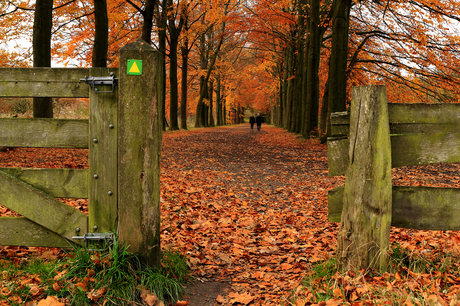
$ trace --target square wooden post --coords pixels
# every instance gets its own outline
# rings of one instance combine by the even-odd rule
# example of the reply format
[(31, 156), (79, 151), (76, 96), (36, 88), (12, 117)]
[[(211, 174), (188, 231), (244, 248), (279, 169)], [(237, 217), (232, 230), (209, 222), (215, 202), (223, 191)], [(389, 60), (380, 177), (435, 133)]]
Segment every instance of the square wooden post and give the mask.
[(382, 271), (387, 268), (392, 206), (391, 155), (391, 147), (389, 126), (388, 109), (385, 86), (362, 86), (353, 88), (350, 118), (350, 137), (349, 160), (346, 175), (345, 191), (343, 199), (344, 203), (340, 227), (338, 235), (337, 260), (339, 266), (346, 270), (358, 270), (372, 268)]
[(161, 107), (157, 101), (160, 53), (144, 41), (138, 40), (120, 49), (120, 65), (118, 117), (118, 235), (120, 242), (129, 246), (129, 251), (138, 254), (148, 264), (152, 266), (159, 265), (160, 261), (160, 160), (162, 133), (161, 121), (159, 117)]

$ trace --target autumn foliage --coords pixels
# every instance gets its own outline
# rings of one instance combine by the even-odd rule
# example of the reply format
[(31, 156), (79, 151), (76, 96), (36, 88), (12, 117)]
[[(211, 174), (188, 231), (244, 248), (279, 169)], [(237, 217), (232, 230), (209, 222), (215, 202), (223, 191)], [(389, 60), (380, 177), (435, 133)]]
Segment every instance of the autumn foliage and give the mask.
[[(290, 71), (286, 63), (301, 50), (295, 50), (308, 31), (303, 33), (301, 21), (308, 22), (308, 5), (291, 1), (230, 1), (227, 12), (223, 12), (223, 2), (219, 0), (207, 1), (164, 1), (157, 1), (154, 25), (151, 35), (154, 46), (158, 47), (161, 13), (165, 11), (169, 22), (178, 25), (181, 18), (186, 18), (188, 25), (181, 28), (178, 48), (186, 48), (190, 67), (187, 77), (187, 88), (178, 88), (187, 91), (187, 117), (194, 114), (199, 94), (199, 77), (205, 73), (214, 52), (218, 52), (218, 58), (209, 80), (215, 82), (217, 78), (222, 82), (222, 97), (229, 115), (231, 109), (246, 108), (268, 113), (284, 94), (281, 87), (286, 78), (300, 78), (301, 71)], [(352, 6), (350, 15), (348, 77), (348, 91), (353, 86), (367, 84), (387, 84), (389, 101), (402, 103), (419, 102), (458, 102), (458, 50), (459, 38), (456, 30), (458, 7), (447, 2), (403, 1), (386, 3), (374, 2), (356, 2)], [(72, 1), (54, 0), (52, 50), (54, 64), (83, 67), (90, 66), (94, 36), (93, 1)], [(31, 50), (26, 43), (31, 41), (34, 2), (24, 0), (17, 0), (0, 3), (0, 35), (2, 42), (0, 50), (0, 66), (22, 67), (31, 65)], [(109, 24), (109, 43), (108, 66), (118, 67), (118, 50), (141, 36), (143, 1), (116, 0), (108, 2)], [(331, 41), (331, 5), (327, 2), (321, 2), (320, 26), (323, 30), (320, 64), (318, 68), (320, 100), (316, 102), (321, 104), (327, 80)], [(170, 65), (171, 48), (166, 44), (166, 66)], [(221, 37), (225, 40), (221, 49), (217, 51), (213, 49)], [(169, 89), (165, 107), (169, 112)], [(285, 53), (288, 48), (294, 48), (294, 53)], [(225, 22), (224, 32), (220, 33), (220, 26)], [(183, 76), (179, 68), (178, 79)], [(179, 55), (178, 62), (180, 68), (181, 59)]]

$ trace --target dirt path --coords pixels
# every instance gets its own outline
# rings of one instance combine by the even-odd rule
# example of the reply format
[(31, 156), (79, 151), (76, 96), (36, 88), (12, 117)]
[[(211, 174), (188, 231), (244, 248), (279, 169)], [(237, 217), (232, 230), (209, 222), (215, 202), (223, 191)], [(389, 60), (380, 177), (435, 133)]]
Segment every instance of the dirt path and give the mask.
[(328, 178), (326, 148), (315, 141), (308, 141), (278, 128), (264, 125), (261, 131), (250, 130), (249, 125), (164, 133), (162, 160), (162, 243), (164, 247), (178, 248), (186, 255), (198, 281), (188, 289), (191, 306), (210, 305), (280, 305), (300, 282), (307, 265), (325, 258), (335, 247), (336, 224), (327, 222), (326, 194), (329, 189), (341, 184), (342, 178)]

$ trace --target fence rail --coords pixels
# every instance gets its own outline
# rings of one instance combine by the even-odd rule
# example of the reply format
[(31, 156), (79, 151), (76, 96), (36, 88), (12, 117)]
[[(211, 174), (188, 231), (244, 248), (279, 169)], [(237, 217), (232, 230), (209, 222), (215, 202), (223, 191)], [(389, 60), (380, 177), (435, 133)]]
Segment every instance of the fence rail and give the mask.
[(349, 269), (364, 269), (370, 267), (385, 271), (388, 261), (388, 255), (390, 226), (427, 230), (460, 230), (460, 189), (454, 188), (416, 187), (391, 186), (391, 168), (402, 166), (460, 162), (460, 104), (387, 104), (385, 86), (360, 86), (352, 89), (351, 113), (336, 113), (331, 116), (332, 137), (328, 138), (328, 152), (329, 176), (346, 174), (345, 186), (330, 190), (328, 196), (329, 221), (341, 222), (337, 239), (337, 258), (340, 266)]
[[(106, 73), (108, 68), (0, 68), (0, 97), (38, 97), (69, 98), (88, 98), (89, 94), (88, 85), (79, 81), (87, 76), (100, 75), (101, 72)], [(112, 68), (107, 71), (118, 72), (118, 68)]]
[[(397, 167), (413, 165), (422, 165), (438, 163), (449, 163), (460, 162), (460, 108), (460, 104), (394, 104), (388, 103), (391, 146), (391, 159), (392, 167)], [(329, 176), (333, 176), (345, 174), (348, 164), (349, 139), (347, 137), (350, 126), (350, 117), (348, 113), (337, 113), (331, 118), (332, 132), (332, 137), (328, 142)]]

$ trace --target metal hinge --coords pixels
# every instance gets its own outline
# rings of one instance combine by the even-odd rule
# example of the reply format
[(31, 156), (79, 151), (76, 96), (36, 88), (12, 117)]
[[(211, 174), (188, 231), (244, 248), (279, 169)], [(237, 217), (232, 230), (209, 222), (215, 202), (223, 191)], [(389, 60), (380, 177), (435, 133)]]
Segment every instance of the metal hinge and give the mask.
[[(117, 84), (119, 78), (115, 78), (115, 76), (113, 72), (111, 72), (109, 77), (91, 77), (85, 76), (85, 78), (84, 79), (80, 79), (80, 81), (90, 85), (94, 92), (99, 93), (110, 93), (114, 92), (116, 84)], [(100, 91), (95, 87), (98, 85), (111, 85), (113, 90), (109, 91)]]
[[(101, 245), (101, 241), (104, 248), (113, 244), (114, 237), (114, 233), (87, 233), (82, 236), (73, 236), (72, 239), (80, 240), (84, 240), (85, 247), (88, 248), (92, 242), (97, 245)], [(91, 251), (101, 251), (105, 249), (103, 249), (88, 249)]]

